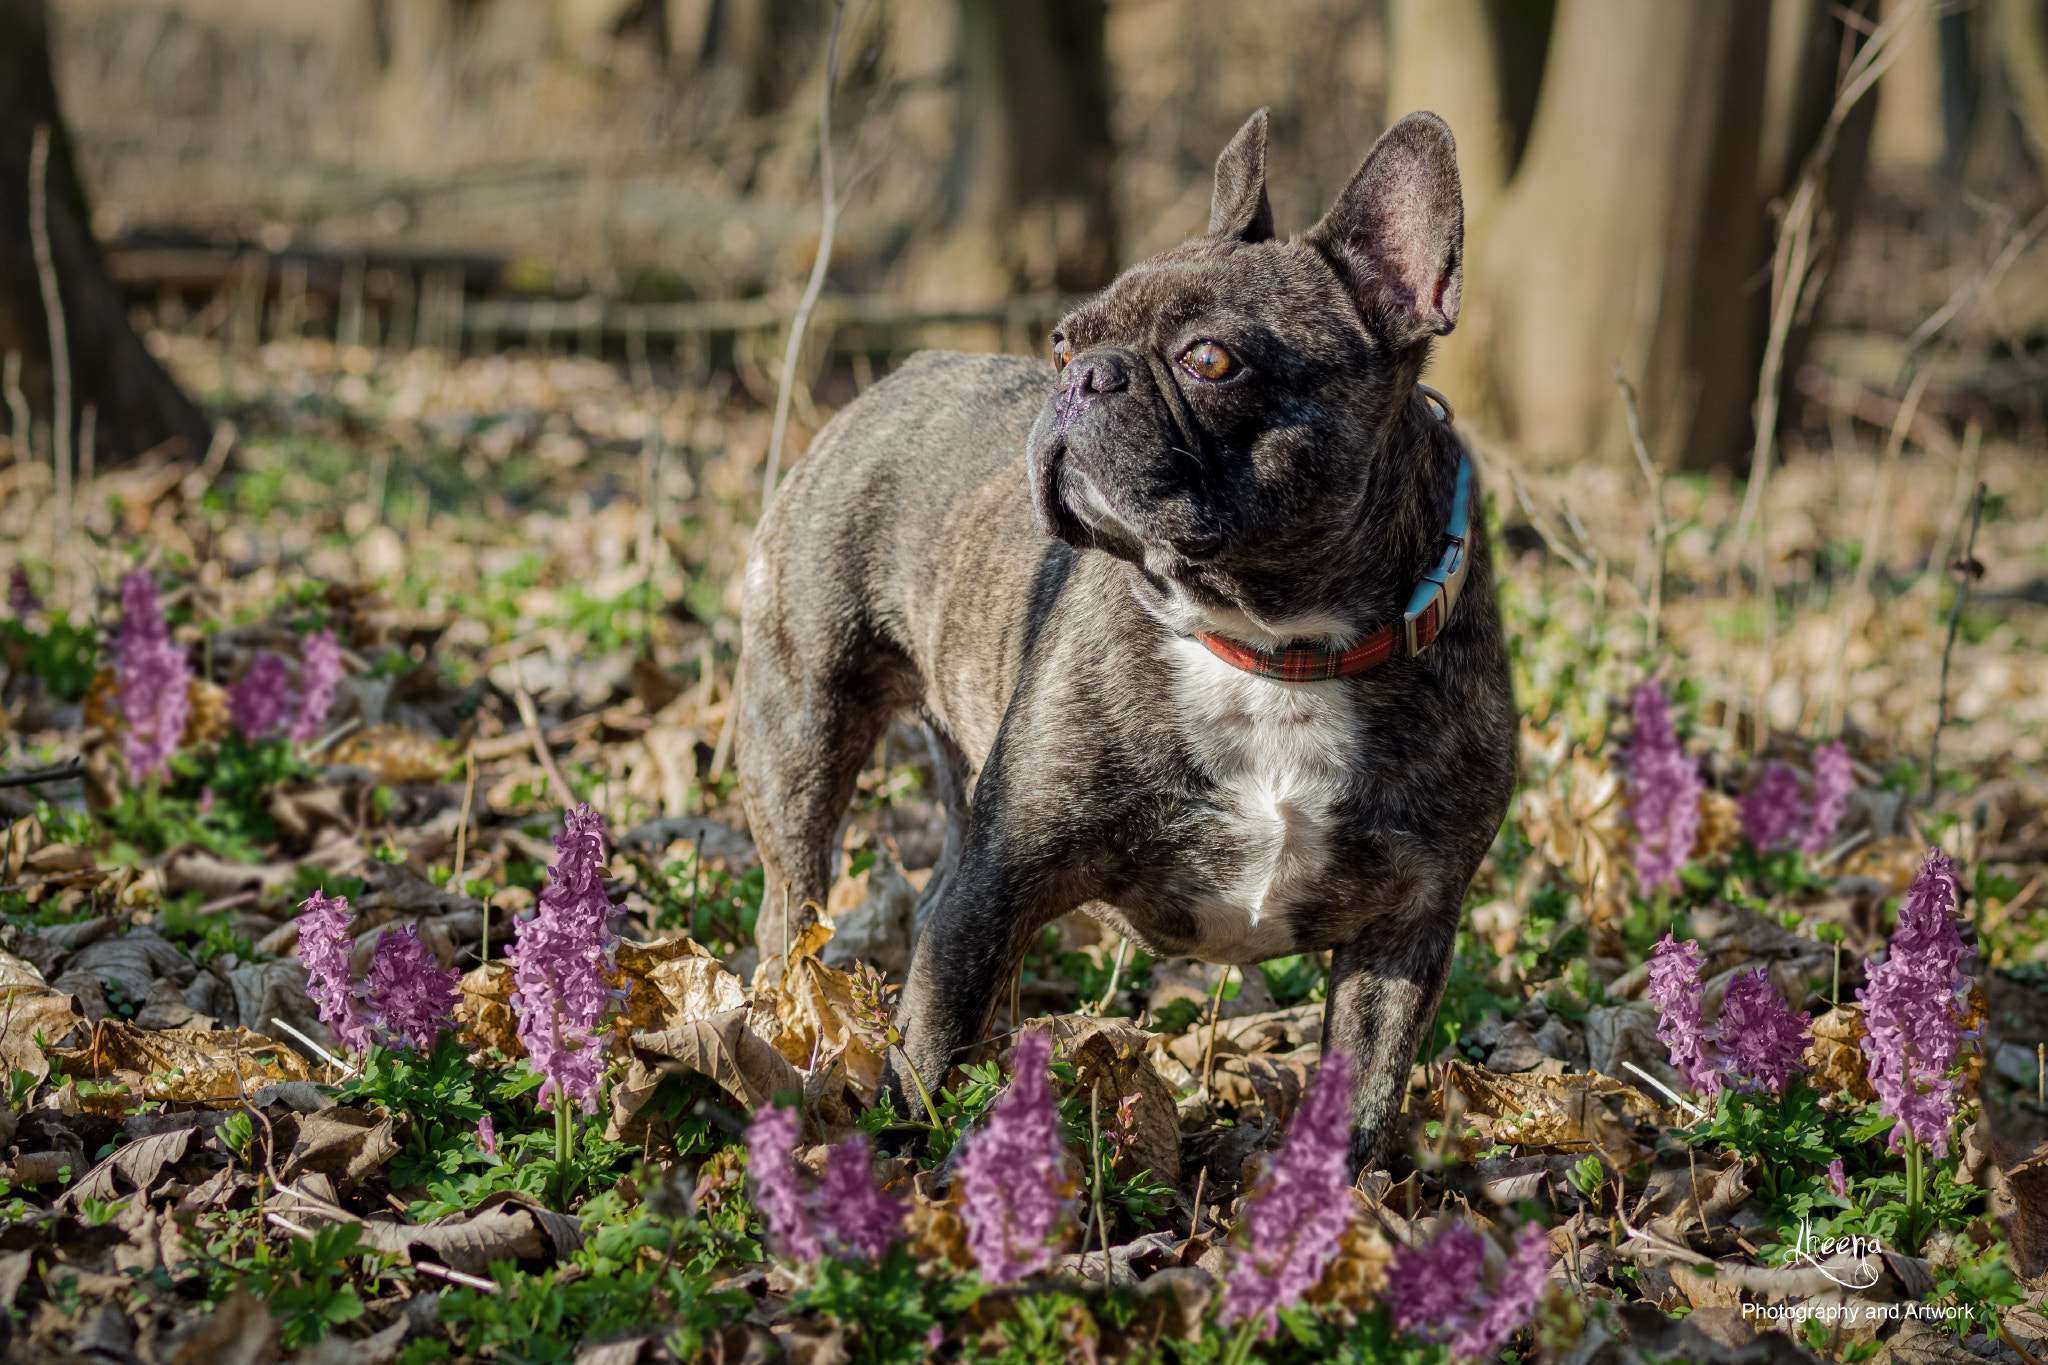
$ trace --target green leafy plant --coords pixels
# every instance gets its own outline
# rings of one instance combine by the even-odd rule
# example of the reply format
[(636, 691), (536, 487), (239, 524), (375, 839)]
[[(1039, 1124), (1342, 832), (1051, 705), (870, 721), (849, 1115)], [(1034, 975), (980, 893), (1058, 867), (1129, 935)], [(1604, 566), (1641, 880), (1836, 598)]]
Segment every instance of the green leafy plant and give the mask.
[(791, 1300), (792, 1312), (825, 1317), (845, 1331), (850, 1356), (862, 1365), (918, 1365), (928, 1358), (928, 1337), (941, 1323), (941, 1315), (956, 1316), (977, 1298), (980, 1286), (924, 1276), (912, 1253), (899, 1243), (875, 1266), (861, 1260), (824, 1259), (818, 1263), (815, 1281)]
[(316, 1228), (310, 1238), (291, 1237), (280, 1253), (259, 1240), (249, 1261), (232, 1267), (240, 1272), (239, 1283), (266, 1302), (272, 1315), (281, 1321), (280, 1345), (290, 1353), (319, 1340), (334, 1327), (360, 1317), (365, 1309), (354, 1285), (347, 1262), (364, 1254), (376, 1255), (361, 1245), (361, 1227), (354, 1223), (332, 1223)]

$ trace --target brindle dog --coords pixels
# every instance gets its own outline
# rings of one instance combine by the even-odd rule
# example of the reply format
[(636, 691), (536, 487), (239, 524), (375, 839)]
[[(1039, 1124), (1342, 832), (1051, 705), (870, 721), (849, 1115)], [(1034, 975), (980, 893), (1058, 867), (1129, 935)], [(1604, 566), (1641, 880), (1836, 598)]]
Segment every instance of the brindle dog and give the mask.
[[(1515, 769), (1515, 719), (1483, 521), (1465, 452), (1419, 380), (1432, 340), (1455, 325), (1462, 277), (1462, 206), (1452, 133), (1435, 115), (1411, 114), (1385, 133), (1325, 218), (1298, 237), (1276, 238), (1266, 190), (1263, 110), (1219, 157), (1208, 233), (1134, 266), (1059, 323), (1051, 364), (1001, 355), (919, 354), (829, 423), (763, 516), (746, 573), (737, 755), (745, 805), (770, 878), (760, 951), (780, 952), (783, 902), (825, 901), (837, 831), (863, 767), (896, 712), (913, 708), (932, 733), (950, 832), (925, 900), (899, 1021), (909, 1062), (932, 1087), (985, 1031), (1008, 979), (1045, 924), (1080, 907), (1155, 954), (1246, 965), (1289, 953), (1332, 953), (1324, 1047), (1353, 1057), (1354, 1167), (1382, 1162), (1417, 1044), (1444, 988), (1464, 891), (1503, 818)], [(889, 1080), (900, 1111), (910, 1112), (895, 1058)]]

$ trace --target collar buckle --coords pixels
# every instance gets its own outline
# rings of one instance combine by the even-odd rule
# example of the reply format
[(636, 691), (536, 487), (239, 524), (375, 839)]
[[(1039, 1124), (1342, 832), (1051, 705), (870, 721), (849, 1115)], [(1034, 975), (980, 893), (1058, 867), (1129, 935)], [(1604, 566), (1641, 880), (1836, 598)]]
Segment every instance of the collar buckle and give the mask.
[(1449, 624), (1468, 572), (1470, 557), (1468, 550), (1471, 471), (1470, 458), (1460, 453), (1451, 517), (1443, 535), (1448, 543), (1436, 566), (1426, 573), (1417, 584), (1402, 621), (1406, 657), (1417, 657)]

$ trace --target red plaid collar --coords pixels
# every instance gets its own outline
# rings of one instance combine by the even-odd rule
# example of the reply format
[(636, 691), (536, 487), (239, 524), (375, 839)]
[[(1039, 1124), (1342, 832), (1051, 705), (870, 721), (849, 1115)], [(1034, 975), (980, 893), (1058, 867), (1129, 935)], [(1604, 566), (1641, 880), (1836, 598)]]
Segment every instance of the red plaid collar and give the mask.
[[(1196, 636), (1214, 655), (1240, 670), (1274, 681), (1303, 683), (1355, 676), (1377, 666), (1399, 650), (1412, 658), (1434, 641), (1448, 623), (1462, 589), (1468, 565), (1471, 467), (1469, 458), (1461, 450), (1450, 521), (1443, 532), (1448, 543), (1437, 565), (1418, 582), (1404, 615), (1341, 650), (1303, 645), (1268, 651), (1205, 631)], [(1441, 407), (1440, 420), (1450, 422), (1450, 407), (1432, 390), (1423, 392)]]

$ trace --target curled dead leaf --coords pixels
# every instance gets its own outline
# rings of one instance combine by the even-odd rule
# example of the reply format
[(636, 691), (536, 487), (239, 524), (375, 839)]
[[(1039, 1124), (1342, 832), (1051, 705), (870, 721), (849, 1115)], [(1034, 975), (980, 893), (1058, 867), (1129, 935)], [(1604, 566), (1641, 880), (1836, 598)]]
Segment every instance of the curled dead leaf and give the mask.
[(1823, 1092), (1845, 1092), (1858, 1100), (1873, 1101), (1878, 1096), (1868, 1080), (1866, 1059), (1860, 1048), (1865, 1032), (1862, 1010), (1854, 1006), (1841, 1006), (1814, 1018), (1811, 1027), (1812, 1040), (1804, 1060), (1809, 1069), (1808, 1081)]
[(274, 1081), (306, 1080), (331, 1082), (339, 1078), (327, 1068), (311, 1065), (294, 1050), (263, 1035), (242, 1028), (204, 1032), (155, 1032), (111, 1017), (97, 1024), (81, 1047), (53, 1049), (72, 1076), (125, 1084), (132, 1100), (190, 1102), (234, 1100)]
[(802, 1075), (775, 1049), (747, 1029), (748, 1008), (741, 1007), (658, 1032), (634, 1034), (629, 1042), (636, 1051), (652, 1058), (670, 1060), (688, 1070), (711, 1077), (750, 1109), (772, 1100), (779, 1093), (802, 1092)]
[[(1078, 1092), (1085, 1095), (1100, 1084), (1105, 1124), (1114, 1122), (1120, 1100), (1134, 1093), (1132, 1132), (1118, 1168), (1132, 1174), (1148, 1168), (1167, 1183), (1177, 1182), (1181, 1173), (1179, 1121), (1174, 1093), (1154, 1068), (1147, 1051), (1154, 1036), (1126, 1019), (1073, 1015), (1057, 1015), (1050, 1021), (1057, 1053), (1075, 1065)], [(1241, 1072), (1247, 1090), (1254, 1088), (1249, 1072)], [(1270, 1067), (1273, 1059), (1261, 1057), (1260, 1064)], [(1285, 1087), (1271, 1080), (1275, 1093)], [(1250, 1066), (1251, 1059), (1232, 1059)], [(1038, 1020), (1032, 1026), (1046, 1026)]]
[[(1560, 1075), (1500, 1075), (1454, 1061), (1445, 1067), (1440, 1087), (1431, 1104), (1432, 1116), (1446, 1119), (1470, 1157), (1493, 1145), (1590, 1147), (1599, 1150), (1616, 1169), (1626, 1169), (1648, 1154), (1634, 1133), (1638, 1126), (1668, 1123), (1669, 1115), (1640, 1091), (1597, 1072)], [(1477, 1129), (1477, 1137), (1467, 1136), (1467, 1129)]]
[(524, 1056), (524, 1049), (517, 1036), (516, 1021), (508, 1002), (513, 990), (513, 972), (510, 962), (495, 958), (482, 964), (460, 978), (456, 1017), (461, 1039), (467, 1047), (481, 1050), (496, 1048), (509, 1059)]
[(1393, 1258), (1393, 1246), (1378, 1225), (1365, 1215), (1367, 1205), (1362, 1195), (1354, 1189), (1348, 1192), (1355, 1204), (1354, 1215), (1345, 1230), (1337, 1255), (1329, 1264), (1320, 1280), (1306, 1294), (1308, 1301), (1319, 1304), (1336, 1304), (1356, 1310), (1368, 1306), (1385, 1285), (1387, 1269)]
[(436, 739), (396, 725), (383, 724), (356, 733), (335, 746), (329, 762), (339, 765), (365, 768), (379, 785), (439, 782), (462, 757), (451, 741)]

